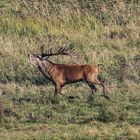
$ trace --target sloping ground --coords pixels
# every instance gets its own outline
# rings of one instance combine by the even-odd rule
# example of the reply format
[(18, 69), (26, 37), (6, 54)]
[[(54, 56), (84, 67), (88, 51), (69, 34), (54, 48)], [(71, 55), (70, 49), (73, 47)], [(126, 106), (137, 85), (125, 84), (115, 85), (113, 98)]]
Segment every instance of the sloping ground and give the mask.
[[(114, 139), (140, 139), (140, 89), (140, 25), (139, 21), (140, 9), (140, 3), (135, 0), (112, 0), (114, 1), (98, 0), (93, 1), (91, 0), (52, 0), (31, 1), (21, 0), (1, 0), (0, 3), (0, 118), (0, 139), (49, 139), (53, 140), (61, 139), (72, 140)], [(29, 53), (40, 53), (41, 44), (45, 44), (44, 52), (51, 47), (58, 48), (56, 47), (69, 43), (79, 54), (78, 58), (71, 61), (69, 57), (62, 56), (51, 58), (52, 61), (58, 63), (74, 63), (103, 64), (103, 67), (100, 76), (106, 80), (106, 85), (112, 100), (108, 101), (101, 96), (102, 92), (99, 86), (98, 95), (91, 95), (88, 87), (84, 82), (66, 86), (63, 92), (67, 95), (75, 96), (75, 100), (69, 100), (62, 97), (53, 98), (54, 88), (36, 69), (29, 65), (27, 61)]]

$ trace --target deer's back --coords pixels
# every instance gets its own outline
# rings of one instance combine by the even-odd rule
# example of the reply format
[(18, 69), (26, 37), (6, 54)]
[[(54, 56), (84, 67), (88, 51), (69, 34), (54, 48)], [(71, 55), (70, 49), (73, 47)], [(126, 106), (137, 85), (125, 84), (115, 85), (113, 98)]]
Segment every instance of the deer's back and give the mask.
[(58, 75), (59, 79), (61, 79), (67, 82), (71, 82), (76, 81), (84, 80), (85, 78), (86, 77), (91, 74), (91, 75), (95, 73), (97, 71), (96, 68), (96, 67), (89, 65), (81, 65), (73, 64), (75, 65), (63, 64), (57, 64), (56, 67), (58, 71)]

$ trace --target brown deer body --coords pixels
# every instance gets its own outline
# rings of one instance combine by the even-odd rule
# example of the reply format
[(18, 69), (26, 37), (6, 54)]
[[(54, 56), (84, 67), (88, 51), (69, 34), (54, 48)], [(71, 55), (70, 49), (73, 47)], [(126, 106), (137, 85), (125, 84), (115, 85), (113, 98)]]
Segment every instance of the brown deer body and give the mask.
[(99, 67), (97, 66), (86, 65), (74, 64), (56, 64), (48, 60), (48, 56), (44, 58), (44, 55), (43, 57), (39, 55), (30, 55), (29, 58), (29, 62), (40, 70), (43, 75), (52, 82), (55, 86), (55, 95), (60, 94), (64, 95), (61, 92), (64, 85), (77, 82), (80, 81), (84, 81), (88, 84), (92, 91), (92, 93), (95, 93), (97, 89), (96, 90), (95, 84), (100, 85), (102, 86), (104, 95), (107, 99), (111, 99), (110, 98), (107, 93), (106, 90), (105, 85), (104, 87), (104, 82), (98, 79), (97, 77), (99, 73)]

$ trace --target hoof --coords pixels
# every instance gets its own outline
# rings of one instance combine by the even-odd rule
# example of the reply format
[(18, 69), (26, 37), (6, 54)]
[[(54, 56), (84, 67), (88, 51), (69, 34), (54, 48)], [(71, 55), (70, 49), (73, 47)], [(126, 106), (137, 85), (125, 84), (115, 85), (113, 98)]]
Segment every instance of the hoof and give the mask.
[(105, 98), (109, 100), (111, 100), (111, 97), (108, 95), (104, 95)]

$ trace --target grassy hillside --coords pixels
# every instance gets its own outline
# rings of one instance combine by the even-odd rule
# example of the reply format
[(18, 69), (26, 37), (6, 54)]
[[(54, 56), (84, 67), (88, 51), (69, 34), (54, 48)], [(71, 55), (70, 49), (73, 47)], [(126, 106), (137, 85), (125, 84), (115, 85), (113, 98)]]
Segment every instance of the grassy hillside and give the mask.
[[(138, 0), (61, 0), (11, 0), (1, 0), (0, 3), (0, 140), (24, 140), (29, 139), (36, 140), (63, 140), (109, 140), (136, 140), (140, 139), (140, 22), (140, 4)], [(66, 86), (63, 91), (67, 96), (75, 96), (75, 100), (70, 100), (60, 97), (54, 98), (54, 88), (52, 84), (41, 75), (39, 71), (30, 65), (27, 60), (29, 53), (40, 53), (40, 45), (45, 44), (44, 52), (51, 47), (58, 48), (56, 47), (69, 43), (79, 54), (77, 59), (70, 60), (70, 58), (64, 56), (54, 57), (49, 59), (56, 63), (80, 63), (97, 65), (102, 63), (104, 66), (100, 74), (102, 78), (106, 80), (107, 89), (111, 97), (111, 102), (102, 97), (102, 92), (100, 86), (96, 95), (92, 95), (88, 86), (84, 83), (79, 83)]]

